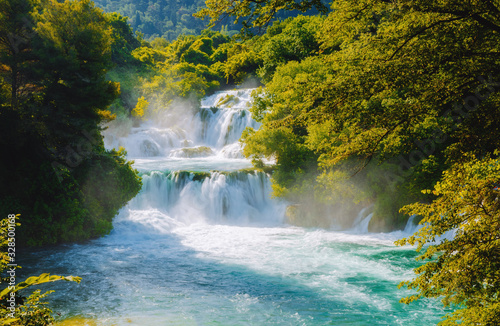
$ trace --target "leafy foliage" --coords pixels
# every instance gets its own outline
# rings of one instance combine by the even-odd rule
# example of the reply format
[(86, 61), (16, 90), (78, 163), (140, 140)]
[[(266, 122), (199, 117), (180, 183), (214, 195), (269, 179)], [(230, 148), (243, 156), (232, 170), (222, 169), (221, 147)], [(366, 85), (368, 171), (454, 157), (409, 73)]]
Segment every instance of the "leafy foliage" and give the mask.
[[(106, 109), (118, 95), (119, 85), (106, 79), (106, 72), (112, 65), (113, 44), (120, 43), (127, 50), (126, 43), (113, 33), (120, 27), (125, 29), (124, 20), (117, 16), (108, 18), (88, 0), (59, 2), (49, 1), (41, 3), (29, 0), (19, 0), (18, 6), (1, 5), (2, 35), (11, 35), (0, 40), (2, 89), (10, 90), (1, 97), (0, 120), (0, 151), (5, 159), (0, 162), (0, 179), (2, 183), (0, 190), (0, 213), (22, 212), (23, 219), (19, 245), (36, 245), (81, 240), (106, 234), (111, 228), (111, 220), (118, 210), (140, 190), (140, 181), (135, 172), (125, 160), (123, 152), (105, 151), (99, 125), (115, 117)], [(100, 190), (93, 189), (89, 181), (97, 176), (101, 182), (109, 182), (110, 187), (102, 185)], [(122, 53), (123, 61), (127, 57)]]
[(112, 39), (111, 50), (112, 48), (112, 61), (119, 65), (134, 64), (134, 59), (131, 54), (133, 50), (141, 46), (140, 42), (133, 34), (131, 26), (128, 23), (127, 17), (124, 17), (117, 13), (105, 14), (112, 31), (111, 35)]
[[(137, 61), (142, 63), (141, 72), (142, 77), (131, 83), (132, 89), (130, 94), (139, 94), (141, 98), (148, 102), (149, 111), (152, 114), (168, 106), (172, 101), (180, 99), (196, 102), (207, 94), (216, 90), (226, 83), (225, 77), (227, 54), (230, 39), (219, 33), (207, 31), (199, 36), (183, 36), (171, 43), (159, 38), (155, 39), (150, 43), (146, 43), (132, 51), (132, 55)], [(128, 100), (122, 102), (126, 112), (136, 117), (138, 112), (134, 111), (136, 103), (140, 104), (146, 102), (132, 102)], [(122, 81), (124, 77), (118, 77), (116, 81)]]
[[(410, 289), (417, 289), (418, 293), (403, 299), (402, 302), (408, 303), (422, 297), (442, 298), (444, 306), (455, 305), (460, 308), (449, 315), (442, 325), (454, 325), (458, 323), (469, 325), (494, 325), (500, 323), (499, 303), (500, 281), (500, 209), (498, 185), (500, 178), (500, 163), (498, 159), (487, 158), (480, 160), (471, 157), (470, 161), (463, 164), (457, 164), (445, 172), (441, 181), (437, 183), (432, 192), (439, 197), (430, 204), (414, 203), (403, 208), (404, 213), (422, 216), (422, 228), (413, 236), (397, 241), (399, 245), (417, 245), (417, 250), (422, 252), (418, 260), (431, 260), (414, 271), (419, 275), (413, 280), (404, 282), (399, 286), (406, 286)], [(445, 236), (451, 232), (453, 237)]]
[(132, 111), (132, 116), (140, 118), (144, 118), (144, 115), (146, 111), (149, 104), (145, 99), (144, 97), (140, 97), (138, 100), (137, 104)]
[(283, 21), (277, 21), (268, 29), (266, 34), (267, 38), (264, 43), (264, 48), (262, 52), (263, 58), (263, 64), (259, 71), (259, 75), (265, 81), (270, 81), (277, 67), (292, 61), (300, 61), (306, 58), (319, 54), (320, 50), (320, 44), (318, 32), (322, 25), (324, 18), (321, 16), (298, 16), (295, 18), (289, 18)]
[[(206, 23), (191, 16), (200, 8), (204, 6), (204, 0), (175, 1), (171, 0), (152, 2), (141, 0), (127, 0), (123, 1), (101, 0), (96, 0), (95, 4), (107, 12), (116, 12), (126, 17), (128, 17), (132, 28), (144, 35), (146, 39), (152, 39), (160, 37), (169, 41), (173, 41), (181, 35), (199, 35), (206, 27)], [(231, 30), (236, 29), (231, 26)]]
[(206, 8), (202, 9), (194, 15), (201, 18), (206, 16), (210, 17), (210, 23), (212, 26), (228, 17), (235, 17), (235, 23), (241, 22), (243, 26), (242, 31), (247, 33), (251, 27), (260, 27), (267, 26), (273, 19), (280, 10), (291, 11), (296, 10), (301, 12), (305, 12), (312, 8), (322, 13), (326, 13), (328, 9), (321, 0), (295, 1), (288, 0), (284, 1), (271, 0), (267, 1), (244, 0), (232, 1), (227, 1), (205, 0)]
[[(43, 294), (39, 290), (35, 290), (32, 294), (26, 297), (17, 292), (36, 285), (63, 280), (77, 282), (81, 281), (81, 277), (50, 275), (46, 273), (36, 276), (29, 277), (24, 281), (11, 286), (10, 280), (12, 273), (7, 273), (7, 268), (11, 272), (16, 270), (19, 266), (12, 267), (7, 265), (15, 260), (15, 251), (7, 250), (12, 247), (8, 244), (15, 243), (15, 238), (9, 237), (9, 229), (13, 230), (21, 224), (14, 222), (19, 216), (19, 214), (14, 217), (6, 218), (0, 220), (0, 270), (2, 283), (6, 284), (5, 288), (1, 289), (0, 296), (0, 323), (3, 325), (28, 325), (37, 326), (51, 325), (54, 321), (51, 309), (44, 306), (48, 303), (39, 301), (54, 291), (48, 291)], [(10, 303), (14, 302), (14, 308)]]

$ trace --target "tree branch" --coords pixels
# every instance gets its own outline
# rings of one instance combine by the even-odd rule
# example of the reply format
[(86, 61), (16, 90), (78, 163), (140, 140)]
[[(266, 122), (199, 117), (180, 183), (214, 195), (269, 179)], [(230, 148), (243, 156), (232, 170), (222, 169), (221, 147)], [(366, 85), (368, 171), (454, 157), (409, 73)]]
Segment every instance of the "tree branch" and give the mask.
[(459, 17), (455, 18), (443, 20), (438, 21), (418, 31), (405, 41), (402, 45), (398, 47), (388, 60), (392, 60), (399, 51), (404, 47), (412, 40), (416, 37), (428, 30), (437, 26), (441, 24), (459, 20), (466, 18), (464, 17)]

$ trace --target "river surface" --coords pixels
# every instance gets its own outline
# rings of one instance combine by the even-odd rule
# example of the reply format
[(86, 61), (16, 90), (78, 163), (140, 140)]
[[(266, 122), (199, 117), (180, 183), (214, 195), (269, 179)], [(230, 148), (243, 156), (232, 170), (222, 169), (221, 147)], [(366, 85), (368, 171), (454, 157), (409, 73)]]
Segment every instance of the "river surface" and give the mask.
[(124, 146), (143, 178), (143, 189), (115, 218), (113, 230), (110, 235), (84, 243), (39, 249), (24, 255), (22, 273), (28, 276), (45, 272), (62, 275), (77, 275), (83, 278), (81, 284), (62, 282), (49, 285), (57, 291), (48, 298), (59, 320), (73, 321), (72, 325), (375, 325), (435, 325), (444, 313), (438, 301), (425, 300), (408, 305), (400, 304), (398, 299), (411, 293), (397, 287), (399, 282), (413, 277), (412, 269), (417, 266), (414, 248), (395, 247), (393, 241), (410, 234), (416, 229), (410, 223), (404, 231), (375, 234), (366, 232), (370, 214), (362, 211), (350, 230), (341, 231), (302, 228), (288, 225), (285, 218), (286, 203), (270, 197), (270, 183), (268, 174), (252, 171), (250, 162), (242, 157), (238, 140), (245, 127), (259, 128), (249, 112), (250, 90), (236, 90), (217, 93), (204, 99), (200, 109), (172, 109), (137, 127), (118, 132), (111, 127), (106, 134), (105, 142), (108, 147)]

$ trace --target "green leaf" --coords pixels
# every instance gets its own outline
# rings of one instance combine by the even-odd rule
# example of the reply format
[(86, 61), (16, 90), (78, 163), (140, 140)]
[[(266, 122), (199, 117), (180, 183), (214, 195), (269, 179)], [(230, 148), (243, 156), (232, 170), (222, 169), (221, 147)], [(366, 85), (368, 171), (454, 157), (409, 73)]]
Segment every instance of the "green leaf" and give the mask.
[(16, 292), (31, 286), (62, 280), (67, 281), (71, 281), (75, 282), (80, 283), (82, 277), (69, 276), (65, 276), (51, 275), (48, 273), (44, 273), (38, 276), (34, 276), (30, 277), (24, 281), (19, 283), (12, 289), (6, 288), (0, 292), (0, 298), (2, 298), (8, 294), (12, 292)]

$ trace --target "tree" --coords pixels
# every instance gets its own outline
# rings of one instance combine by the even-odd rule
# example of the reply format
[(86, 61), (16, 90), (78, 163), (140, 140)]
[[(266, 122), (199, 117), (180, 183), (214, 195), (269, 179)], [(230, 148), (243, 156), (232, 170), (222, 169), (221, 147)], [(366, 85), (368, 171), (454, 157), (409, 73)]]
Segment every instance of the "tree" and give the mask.
[[(100, 124), (114, 118), (106, 109), (117, 96), (120, 86), (106, 79), (106, 72), (111, 66), (112, 27), (102, 12), (88, 0), (59, 2), (55, 1), (33, 2), (26, 1), (24, 6), (0, 6), (1, 36), (13, 33), (23, 41), (17, 53), (11, 43), (0, 42), (1, 89), (9, 90), (10, 98), (3, 96), (0, 112), (0, 150), (2, 157), (0, 164), (0, 213), (23, 212), (22, 226), (24, 230), (19, 237), (19, 245), (37, 245), (80, 240), (105, 234), (111, 230), (111, 220), (118, 210), (139, 191), (141, 183), (137, 173), (125, 159), (123, 151), (107, 151), (104, 147)], [(97, 176), (106, 185), (115, 185), (115, 189), (104, 186), (97, 192), (87, 181)], [(31, 22), (18, 27), (18, 21)], [(9, 30), (15, 24), (17, 29)]]
[(322, 16), (298, 16), (294, 18), (290, 18), (282, 22), (275, 22), (274, 25), (269, 27), (267, 34), (269, 37), (265, 42), (265, 47), (262, 52), (263, 58), (263, 64), (259, 71), (259, 75), (266, 81), (270, 81), (277, 67), (290, 61), (300, 61), (308, 57), (319, 54), (320, 48), (320, 43), (318, 37), (317, 32), (321, 27), (324, 20)]
[(65, 155), (61, 150), (69, 144), (76, 143), (80, 140), (81, 134), (75, 131), (84, 131), (97, 137), (101, 120), (100, 109), (105, 108), (118, 96), (118, 86), (106, 79), (106, 71), (112, 67), (111, 54), (112, 30), (101, 10), (95, 8), (90, 0), (59, 2), (51, 1), (46, 4), (42, 12), (37, 18), (37, 24), (35, 30), (36, 36), (33, 40), (33, 44), (38, 60), (37, 65), (29, 68), (37, 74), (33, 76), (39, 86), (43, 109), (47, 114), (38, 116), (52, 132), (46, 135), (44, 141), (59, 155)]
[[(403, 211), (408, 214), (423, 216), (422, 227), (415, 235), (398, 241), (398, 245), (417, 245), (417, 251), (421, 252), (418, 260), (431, 260), (414, 270), (418, 276), (413, 280), (404, 282), (399, 285), (417, 290), (417, 294), (404, 298), (402, 302), (408, 303), (423, 297), (441, 298), (445, 306), (455, 305), (458, 309), (447, 316), (441, 325), (498, 325), (500, 321), (500, 206), (499, 199), (500, 161), (492, 158), (477, 159), (470, 156), (470, 161), (463, 164), (456, 164), (445, 173), (441, 181), (437, 183), (432, 192), (439, 197), (430, 204), (417, 203), (404, 207)], [(447, 235), (453, 232), (453, 236)]]
[(131, 113), (132, 115), (133, 116), (140, 119), (144, 119), (145, 111), (146, 113), (149, 104), (147, 100), (146, 100), (143, 95), (142, 97), (138, 98), (137, 104), (134, 108)]
[(246, 78), (256, 71), (262, 63), (262, 59), (252, 48), (245, 44), (241, 43), (234, 43), (228, 50), (227, 54), (228, 58), (225, 64), (225, 76), (228, 83), (234, 83), (232, 82), (241, 83)]
[(26, 0), (13, 0), (15, 1), (1, 0), (0, 5), (1, 9), (0, 14), (0, 28), (3, 32), (0, 36), (0, 59), (2, 63), (0, 67), (0, 72), (4, 77), (4, 81), (10, 85), (10, 106), (16, 110), (18, 106), (19, 98), (33, 90), (26, 86), (26, 71), (25, 66), (29, 61), (34, 59), (32, 55), (31, 46), (31, 40), (33, 33), (34, 20), (31, 14), (34, 10), (36, 5), (36, 1)]
[(108, 21), (112, 28), (112, 39), (113, 41), (111, 45), (112, 53), (112, 61), (119, 65), (124, 65), (134, 63), (134, 59), (131, 54), (132, 51), (137, 48), (141, 45), (139, 41), (134, 37), (132, 29), (128, 22), (128, 17), (123, 17), (117, 13), (111, 13), (106, 15)]
[(146, 39), (150, 40), (156, 37), (161, 37), (170, 41), (174, 40), (185, 31), (189, 31), (189, 34), (200, 34), (206, 27), (204, 22), (198, 19), (194, 19), (191, 15), (204, 5), (204, 0), (164, 0), (155, 2), (151, 2), (143, 0), (124, 0), (120, 1), (106, 0), (96, 0), (95, 4), (106, 12), (110, 13), (115, 12), (125, 17), (130, 17), (132, 27), (137, 31), (143, 33)]

